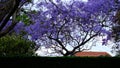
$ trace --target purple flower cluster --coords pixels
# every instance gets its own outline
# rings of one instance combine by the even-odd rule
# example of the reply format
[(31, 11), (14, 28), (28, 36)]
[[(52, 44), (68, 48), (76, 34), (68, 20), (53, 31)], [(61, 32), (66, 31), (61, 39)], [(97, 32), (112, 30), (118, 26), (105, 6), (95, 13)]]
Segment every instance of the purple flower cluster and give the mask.
[[(14, 29), (8, 32), (10, 33), (14, 32), (19, 35), (20, 33), (21, 35), (21, 32), (25, 30), (25, 24), (22, 22), (18, 22), (14, 28), (12, 28)], [(4, 31), (10, 27), (13, 23), (12, 20), (9, 20), (5, 26), (2, 30), (3, 31)]]
[(16, 34), (20, 34), (21, 32), (25, 30), (25, 24), (22, 22), (21, 22), (17, 23), (17, 25), (13, 28), (15, 29), (13, 29), (15, 33), (16, 31)]
[[(34, 23), (35, 24), (30, 24), (32, 25), (26, 27), (26, 31), (31, 35), (32, 35), (33, 38), (38, 39), (44, 35), (45, 34), (52, 33), (54, 35), (58, 35), (56, 34), (60, 29), (60, 27), (64, 25), (64, 27), (61, 32), (61, 33), (64, 32), (71, 32), (77, 29), (74, 29), (77, 25), (80, 29), (82, 26), (82, 29), (86, 31), (90, 31), (93, 30), (94, 32), (98, 32), (100, 29), (102, 34), (103, 33), (107, 34), (107, 29), (105, 32), (105, 29), (102, 29), (102, 24), (100, 24), (104, 22), (100, 22), (103, 18), (101, 17), (105, 17), (113, 8), (114, 10), (114, 4), (115, 4), (114, 0), (108, 1), (110, 0), (90, 0), (86, 3), (79, 1), (73, 1), (73, 3), (71, 4), (67, 4), (63, 2), (58, 3), (55, 5), (54, 6), (55, 2), (54, 4), (50, 2), (46, 3), (47, 2), (40, 2), (37, 6), (37, 8), (43, 9), (39, 11), (35, 14), (30, 14), (31, 19)], [(109, 18), (109, 15), (108, 16)]]
[[(59, 38), (59, 39), (64, 41), (67, 37), (68, 34), (71, 34), (71, 36), (78, 39), (78, 37), (81, 38), (86, 37), (81, 35), (86, 35), (86, 33), (97, 34), (95, 33), (101, 34), (105, 34), (107, 35), (107, 39), (103, 39), (103, 44), (104, 44), (108, 41), (106, 40), (110, 40), (111, 34), (110, 30), (107, 30), (110, 28), (103, 28), (105, 27), (104, 25), (110, 26), (110, 24), (108, 22), (106, 25), (106, 22), (111, 21), (110, 19), (114, 14), (111, 13), (115, 12), (116, 4), (115, 0), (88, 0), (88, 2), (86, 3), (79, 1), (71, 1), (71, 3), (65, 3), (59, 0), (55, 0), (56, 2), (56, 3), (48, 1), (46, 1), (48, 2), (42, 1), (38, 4), (37, 3), (37, 8), (40, 9), (40, 10), (35, 13), (33, 13), (29, 14), (30, 19), (32, 20), (33, 24), (30, 24), (30, 25), (23, 28), (24, 24), (20, 23), (19, 22), (15, 28), (16, 29), (24, 29), (28, 34), (29, 36), (30, 34), (33, 40), (40, 39), (41, 39), (45, 36), (50, 36), (54, 38)], [(19, 33), (20, 30), (14, 30), (18, 33)], [(72, 34), (73, 33), (76, 33), (76, 34)], [(77, 31), (78, 31), (77, 34), (76, 32)]]

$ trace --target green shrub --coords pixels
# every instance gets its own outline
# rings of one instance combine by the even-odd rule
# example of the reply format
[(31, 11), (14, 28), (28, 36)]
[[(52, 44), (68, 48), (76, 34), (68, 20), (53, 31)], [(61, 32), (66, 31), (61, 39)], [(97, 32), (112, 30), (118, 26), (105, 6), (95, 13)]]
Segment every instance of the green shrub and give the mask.
[(34, 51), (35, 47), (35, 44), (29, 40), (25, 39), (20, 36), (11, 35), (13, 36), (11, 36), (7, 35), (7, 36), (0, 38), (0, 56), (31, 56), (35, 55), (35, 49)]

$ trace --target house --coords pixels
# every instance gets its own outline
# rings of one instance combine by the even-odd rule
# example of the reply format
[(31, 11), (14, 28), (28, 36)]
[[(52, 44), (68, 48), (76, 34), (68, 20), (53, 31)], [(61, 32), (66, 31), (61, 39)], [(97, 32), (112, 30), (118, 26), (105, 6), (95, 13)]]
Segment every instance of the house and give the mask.
[(106, 56), (111, 57), (111, 55), (106, 52), (95, 52), (89, 51), (91, 52), (79, 52), (75, 54), (75, 56), (86, 57), (95, 57)]

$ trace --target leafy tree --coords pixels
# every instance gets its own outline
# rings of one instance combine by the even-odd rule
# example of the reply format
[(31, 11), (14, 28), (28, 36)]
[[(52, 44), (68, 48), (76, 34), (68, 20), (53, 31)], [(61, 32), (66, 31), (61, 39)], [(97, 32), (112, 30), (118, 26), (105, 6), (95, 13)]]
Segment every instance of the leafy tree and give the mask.
[(0, 56), (35, 56), (35, 43), (21, 37), (22, 36), (18, 36), (12, 35), (13, 36), (6, 35), (8, 36), (5, 36), (1, 38), (0, 39)]

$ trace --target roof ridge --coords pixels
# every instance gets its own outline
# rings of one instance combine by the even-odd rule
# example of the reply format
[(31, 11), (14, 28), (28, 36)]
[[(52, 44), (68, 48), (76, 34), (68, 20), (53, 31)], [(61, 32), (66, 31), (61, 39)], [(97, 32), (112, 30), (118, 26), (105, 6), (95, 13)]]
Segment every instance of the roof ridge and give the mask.
[(74, 55), (79, 56), (99, 56), (103, 55), (104, 57), (105, 55), (108, 56), (106, 55), (111, 56), (108, 52), (97, 52), (93, 51), (95, 52), (91, 51), (82, 51), (84, 52), (79, 52)]

